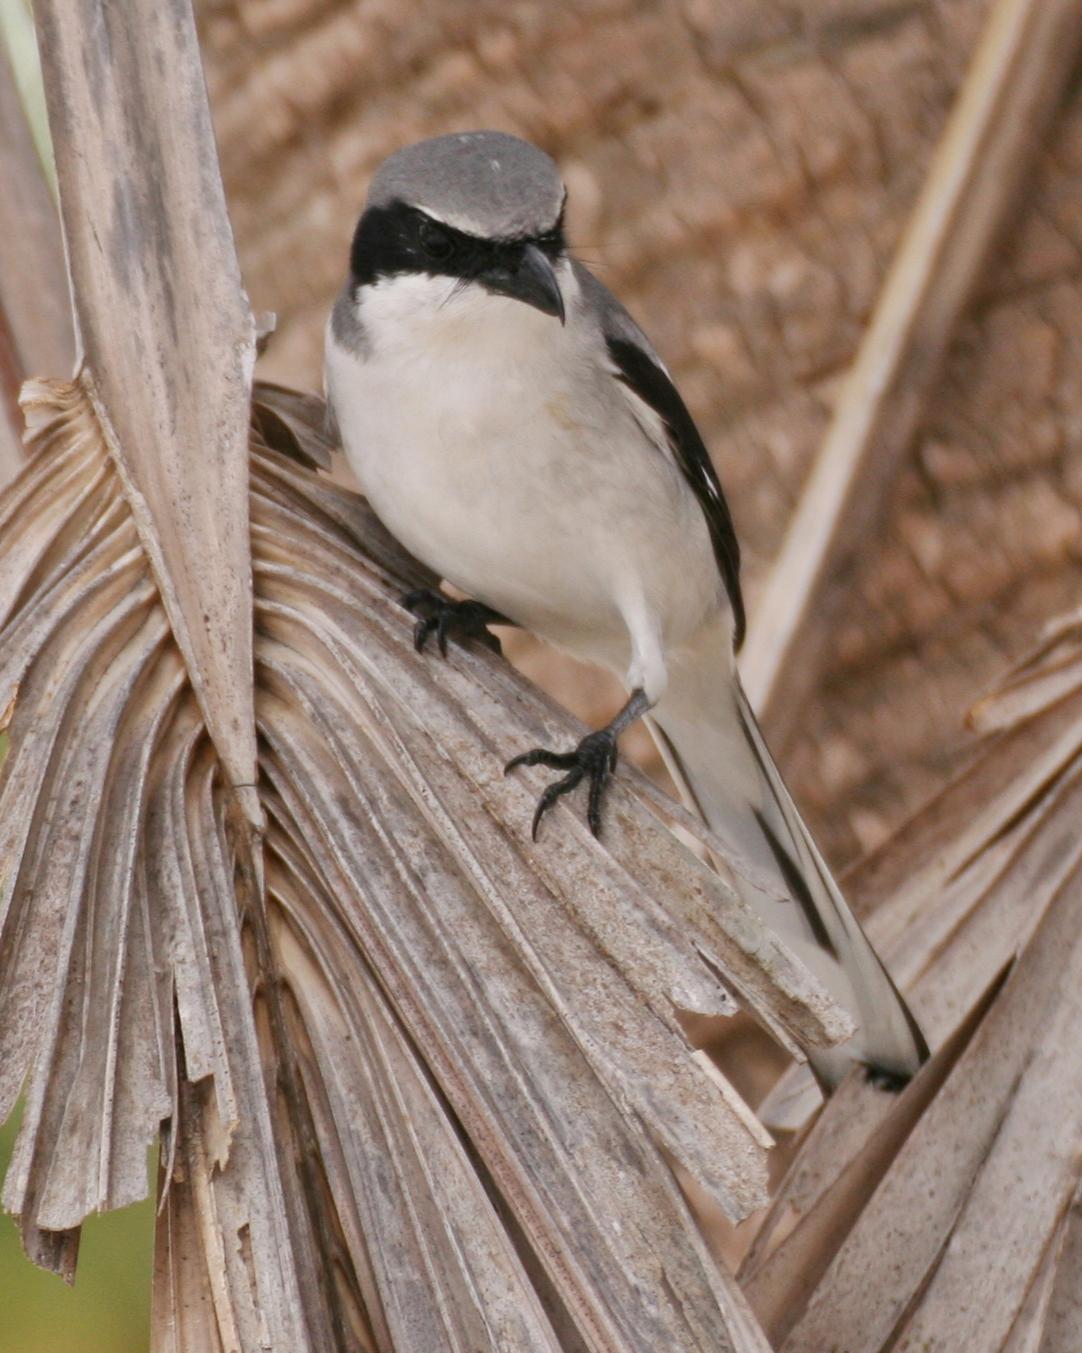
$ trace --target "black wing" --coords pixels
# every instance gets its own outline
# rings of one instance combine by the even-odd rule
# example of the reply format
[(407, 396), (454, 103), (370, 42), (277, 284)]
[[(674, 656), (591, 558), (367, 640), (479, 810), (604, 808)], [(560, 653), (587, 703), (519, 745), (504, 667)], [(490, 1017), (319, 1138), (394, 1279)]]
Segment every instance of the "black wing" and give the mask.
[(706, 448), (690, 414), (679, 393), (661, 366), (638, 344), (625, 338), (606, 333), (606, 343), (619, 379), (660, 417), (666, 429), (674, 458), (698, 501), (706, 519), (718, 567), (727, 591), (734, 618), (734, 646), (739, 650), (745, 634), (746, 620), (739, 578), (740, 552), (730, 511)]

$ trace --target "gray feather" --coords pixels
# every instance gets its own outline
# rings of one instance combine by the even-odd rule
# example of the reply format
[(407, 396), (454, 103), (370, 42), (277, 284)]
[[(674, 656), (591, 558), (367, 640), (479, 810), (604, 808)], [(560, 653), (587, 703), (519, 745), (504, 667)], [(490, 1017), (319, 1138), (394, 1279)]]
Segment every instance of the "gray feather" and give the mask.
[(352, 293), (352, 287), (347, 283), (338, 296), (331, 312), (329, 327), (335, 341), (346, 350), (359, 357), (365, 357), (369, 350), (370, 342)]
[(615, 339), (633, 344), (651, 359), (660, 369), (668, 374), (663, 362), (643, 331), (623, 305), (586, 266), (576, 260), (572, 260), (572, 267), (582, 292), (584, 313), (595, 318), (602, 337), (607, 342)]
[(374, 175), (367, 199), (368, 208), (401, 201), (468, 232), (491, 240), (533, 236), (554, 227), (562, 209), (565, 191), (557, 166), (548, 155), (521, 139), (500, 131), (473, 131), (437, 137), (401, 149), (385, 160)]

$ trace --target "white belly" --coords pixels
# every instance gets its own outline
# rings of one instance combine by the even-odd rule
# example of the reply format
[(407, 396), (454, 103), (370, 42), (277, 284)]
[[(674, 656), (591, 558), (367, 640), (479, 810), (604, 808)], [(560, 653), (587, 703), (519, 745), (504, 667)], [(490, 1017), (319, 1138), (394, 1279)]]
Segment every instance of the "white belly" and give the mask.
[(567, 327), (522, 303), (471, 291), (440, 305), (451, 284), (416, 278), (418, 295), (393, 296), (404, 278), (365, 301), (361, 314), (370, 340), (361, 358), (327, 338), (327, 388), (350, 464), (378, 516), (412, 553), (457, 587), (572, 652), (622, 670), (628, 661), (631, 615), (659, 615), (666, 645), (682, 643), (720, 603), (720, 582), (701, 510), (678, 471), (646, 437), (617, 381), (596, 370), (596, 341), (570, 311)]

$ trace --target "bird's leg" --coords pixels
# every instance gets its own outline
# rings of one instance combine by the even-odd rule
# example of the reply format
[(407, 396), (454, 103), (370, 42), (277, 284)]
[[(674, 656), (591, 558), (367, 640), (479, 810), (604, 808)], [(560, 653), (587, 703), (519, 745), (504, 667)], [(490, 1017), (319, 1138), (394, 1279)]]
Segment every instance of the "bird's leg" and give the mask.
[(584, 737), (574, 750), (561, 754), (544, 748), (536, 748), (513, 758), (505, 765), (505, 774), (521, 766), (541, 765), (566, 771), (565, 775), (548, 786), (540, 796), (532, 823), (532, 838), (536, 840), (539, 824), (546, 811), (562, 796), (568, 793), (585, 779), (589, 780), (587, 822), (594, 836), (599, 835), (601, 826), (601, 804), (608, 781), (617, 764), (617, 739), (622, 732), (650, 709), (652, 703), (642, 689), (635, 689), (627, 702), (612, 721), (603, 728)]
[(446, 658), (448, 638), (453, 637), (460, 640), (476, 639), (497, 654), (503, 654), (499, 639), (487, 629), (490, 624), (512, 625), (514, 622), (480, 602), (469, 600), (455, 601), (434, 590), (420, 589), (411, 592), (401, 598), (401, 604), (418, 618), (413, 630), (414, 645), (418, 653), (422, 651), (431, 635), (435, 633), (440, 654)]

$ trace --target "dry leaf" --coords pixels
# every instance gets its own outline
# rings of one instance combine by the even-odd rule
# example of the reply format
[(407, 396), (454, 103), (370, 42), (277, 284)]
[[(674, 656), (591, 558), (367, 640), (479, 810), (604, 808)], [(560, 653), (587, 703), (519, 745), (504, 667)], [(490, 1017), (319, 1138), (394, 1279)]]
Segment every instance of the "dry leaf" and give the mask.
[[(766, 1137), (732, 1090), (691, 1054), (675, 1010), (733, 1011), (732, 993), (793, 1040), (830, 1041), (850, 1027), (732, 889), (669, 832), (654, 790), (632, 774), (615, 786), (604, 846), (564, 808), (535, 847), (527, 829), (535, 786), (501, 776), (506, 753), (526, 741), (575, 736), (569, 721), (491, 654), (456, 653), (448, 663), (417, 656), (397, 594), (420, 577), (359, 501), (265, 444), (266, 410), (257, 411), (252, 463), (256, 710), (266, 843), (254, 873), (231, 835), (228, 785), (201, 718), (92, 405), (79, 386), (51, 384), (27, 392), (36, 454), (0, 509), (20, 525), (18, 552), (4, 557), (0, 697), (18, 689), (0, 792), (9, 871), (0, 942), (5, 956), (0, 1024), (8, 1103), (29, 1069), (27, 1110), (5, 1195), (34, 1254), (71, 1272), (75, 1232), (85, 1213), (142, 1195), (145, 1149), (164, 1120), (178, 1197), (163, 1211), (156, 1319), (182, 1294), (198, 1329), (212, 1306), (225, 1348), (267, 1325), (287, 1347), (327, 1346), (335, 1320), (366, 1328), (378, 1348), (490, 1334), (500, 1347), (552, 1347), (563, 1322), (610, 1348), (762, 1348), (738, 1291), (712, 1264), (660, 1153), (663, 1146), (737, 1218), (764, 1201)], [(415, 1263), (375, 1260), (390, 1235), (429, 1265), (419, 1285)], [(202, 1294), (180, 1236), (199, 1235), (205, 1266)]]
[[(847, 1351), (925, 1347), (1034, 1350), (1081, 1327), (1071, 1292), (1076, 1252), (1066, 1247), (1065, 1216), (1078, 1184), (1082, 1129), (1082, 1092), (1072, 1034), (1078, 961), (1073, 928), (1082, 890), (1082, 856), (1077, 825), (1082, 799), (1082, 633), (1073, 617), (1054, 627), (1043, 644), (977, 706), (990, 733), (972, 766), (846, 880), (870, 930), (902, 979), (903, 988), (941, 1052), (895, 1105), (853, 1077), (831, 1101), (805, 1138), (750, 1253), (741, 1278), (763, 1320), (786, 1350), (817, 1349), (828, 1328), (845, 1331)], [(1022, 953), (1002, 989), (997, 977)], [(951, 1072), (940, 1089), (939, 1065)]]

